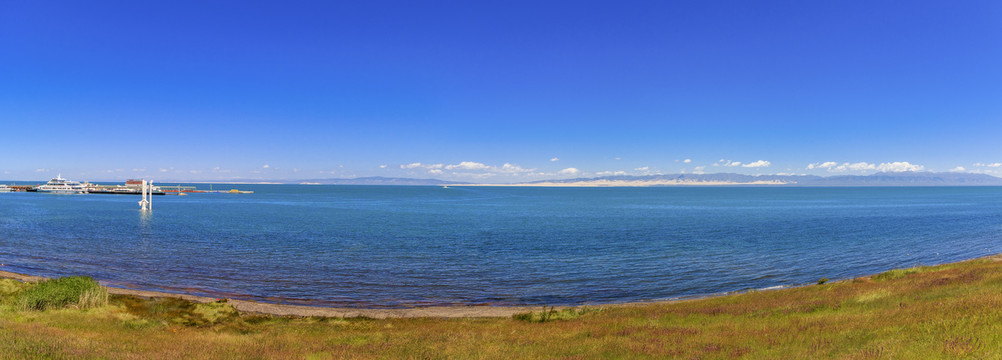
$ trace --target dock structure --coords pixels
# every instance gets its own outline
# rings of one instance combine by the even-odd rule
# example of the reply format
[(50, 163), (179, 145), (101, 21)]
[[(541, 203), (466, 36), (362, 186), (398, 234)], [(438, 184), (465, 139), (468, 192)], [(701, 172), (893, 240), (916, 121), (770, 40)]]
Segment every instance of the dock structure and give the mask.
[[(95, 184), (87, 182), (82, 184), (87, 188), (85, 193), (91, 194), (144, 195), (145, 189), (145, 198), (148, 205), (153, 195), (186, 195), (190, 193), (211, 193), (234, 194), (253, 194), (254, 191), (241, 190), (237, 189), (221, 190), (216, 190), (212, 189), (211, 184), (209, 189), (199, 189), (195, 186), (169, 185), (164, 185), (154, 186), (152, 180), (139, 180), (129, 179), (125, 185), (119, 185)], [(36, 192), (39, 185), (7, 185), (11, 192)]]
[(182, 193), (197, 192), (201, 192), (194, 186), (182, 186), (180, 184), (176, 185), (162, 185), (158, 186), (159, 190), (165, 193), (170, 194), (177, 195)]

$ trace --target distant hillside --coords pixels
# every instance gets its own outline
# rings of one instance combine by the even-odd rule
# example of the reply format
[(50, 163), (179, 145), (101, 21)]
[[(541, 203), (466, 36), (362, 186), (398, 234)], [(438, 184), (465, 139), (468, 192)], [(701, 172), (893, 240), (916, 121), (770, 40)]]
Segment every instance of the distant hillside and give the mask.
[(524, 184), (528, 186), (628, 186), (745, 185), (780, 186), (1002, 186), (1002, 178), (983, 174), (919, 172), (902, 172), (898, 173), (880, 173), (869, 175), (848, 175), (825, 177), (810, 175), (747, 175), (728, 173), (702, 174), (680, 174), (637, 176), (616, 176), (536, 181)]
[(424, 179), (377, 177), (310, 179), (277, 182), (293, 184), (342, 185), (394, 185), (417, 186), (468, 185), (564, 187), (577, 186), (605, 186), (609, 187), (622, 186), (647, 187), (654, 186), (719, 186), (736, 185), (759, 186), (1002, 186), (1002, 178), (984, 174), (919, 172), (901, 172), (897, 173), (880, 173), (869, 175), (844, 175), (825, 177), (813, 175), (748, 175), (729, 173), (699, 174), (677, 174), (638, 176), (613, 176), (536, 181), (525, 183), (499, 184), (477, 184), (436, 179)]
[(816, 184), (807, 179), (801, 185), (838, 186), (973, 186), (1002, 185), (1002, 178), (992, 176), (984, 174), (956, 173), (912, 172), (901, 172), (899, 173), (880, 173), (864, 176), (836, 176), (817, 179)]
[(412, 186), (417, 185), (440, 185), (467, 184), (465, 183), (441, 180), (437, 179), (423, 179), (401, 178), (375, 177), (360, 177), (362, 178), (344, 179), (335, 178), (321, 179), (307, 179), (294, 182), (300, 184), (338, 185), (408, 185)]

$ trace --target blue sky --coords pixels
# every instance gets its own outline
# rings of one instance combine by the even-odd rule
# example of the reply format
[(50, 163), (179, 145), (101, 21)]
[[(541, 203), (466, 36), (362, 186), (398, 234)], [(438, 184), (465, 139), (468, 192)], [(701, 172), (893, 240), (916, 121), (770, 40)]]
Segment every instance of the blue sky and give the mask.
[(605, 175), (698, 172), (853, 174), (906, 170), (982, 172), (1002, 176), (1002, 3), (995, 1), (934, 2), (902, 1), (520, 2), (264, 2), (6, 1), (0, 9), (0, 180), (44, 180), (59, 173), (76, 180), (119, 180), (140, 176), (165, 180), (296, 179), (384, 176), (498, 182)]

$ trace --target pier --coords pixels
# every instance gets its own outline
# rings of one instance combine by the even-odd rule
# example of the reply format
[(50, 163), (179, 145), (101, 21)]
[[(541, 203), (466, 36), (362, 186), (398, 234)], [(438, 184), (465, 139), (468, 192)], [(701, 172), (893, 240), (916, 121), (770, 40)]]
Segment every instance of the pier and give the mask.
[[(253, 191), (234, 189), (222, 190), (206, 189), (199, 189), (195, 186), (183, 186), (179, 185), (161, 185), (153, 186), (148, 195), (182, 195), (194, 193), (211, 193), (234, 194), (253, 194)], [(85, 183), (87, 194), (128, 195), (142, 195), (142, 186), (135, 180), (128, 180), (125, 185), (112, 185)], [(34, 185), (7, 185), (11, 192), (36, 192), (36, 188), (42, 184)]]

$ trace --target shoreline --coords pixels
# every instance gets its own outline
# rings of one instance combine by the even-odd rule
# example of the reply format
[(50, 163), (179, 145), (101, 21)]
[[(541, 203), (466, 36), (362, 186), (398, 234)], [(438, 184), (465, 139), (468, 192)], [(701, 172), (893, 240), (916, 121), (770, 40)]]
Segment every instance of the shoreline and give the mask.
[[(405, 308), (380, 309), (360, 308), (345, 308), (266, 303), (248, 300), (227, 299), (227, 303), (243, 313), (266, 314), (280, 316), (317, 317), (349, 318), (362, 317), (379, 319), (394, 318), (465, 318), (510, 317), (516, 314), (539, 310), (540, 306), (489, 306), (485, 305), (455, 306), (436, 306)], [(215, 302), (218, 298), (185, 294), (156, 291), (127, 289), (117, 287), (105, 286), (110, 294), (133, 296), (143, 298), (177, 298), (189, 301), (203, 303)], [(4, 271), (0, 271), (0, 278), (9, 278), (24, 282), (35, 282), (49, 279), (50, 278)], [(557, 311), (574, 306), (553, 306)]]
[[(492, 318), (507, 317), (539, 310), (546, 305), (520, 306), (463, 305), (400, 308), (350, 308), (267, 303), (249, 300), (227, 299), (227, 303), (242, 313), (263, 314), (279, 316), (347, 318), (363, 317), (377, 319), (400, 318)], [(612, 308), (675, 303), (722, 297), (752, 292), (775, 291), (814, 285), (813, 283), (772, 286), (767, 288), (736, 291), (704, 295), (684, 296), (667, 299), (618, 303), (553, 306), (554, 310), (585, 307), (594, 308)], [(105, 286), (110, 294), (133, 296), (141, 298), (176, 298), (199, 303), (217, 302), (218, 298), (186, 294), (157, 291), (128, 289), (124, 288)], [(0, 270), (0, 278), (9, 278), (24, 282), (35, 282), (50, 279), (45, 277), (28, 275)], [(947, 263), (922, 266), (933, 266), (983, 260), (1002, 262), (1002, 253)], [(878, 274), (871, 274), (857, 278), (867, 278)]]
[[(400, 318), (500, 318), (537, 311), (544, 307), (559, 311), (570, 308), (606, 308), (682, 302), (725, 296), (753, 291), (770, 291), (808, 285), (783, 285), (760, 289), (753, 289), (704, 295), (683, 296), (665, 299), (616, 303), (569, 305), (496, 306), (492, 305), (440, 305), (394, 308), (355, 308), (328, 306), (315, 306), (273, 303), (227, 298), (227, 303), (242, 313), (263, 314), (279, 316), (350, 318), (360, 317), (377, 319)], [(141, 290), (103, 285), (110, 294), (133, 296), (141, 298), (174, 298), (201, 303), (211, 303), (220, 298), (180, 293), (149, 290)], [(0, 278), (9, 278), (24, 282), (34, 282), (47, 280), (52, 278), (24, 274), (0, 270)]]

